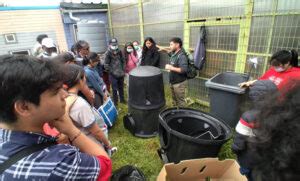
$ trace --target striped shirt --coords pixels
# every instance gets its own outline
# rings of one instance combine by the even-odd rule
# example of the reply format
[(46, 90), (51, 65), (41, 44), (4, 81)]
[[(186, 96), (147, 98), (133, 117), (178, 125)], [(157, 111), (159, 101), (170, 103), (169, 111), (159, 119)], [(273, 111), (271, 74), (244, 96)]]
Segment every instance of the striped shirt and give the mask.
[[(80, 152), (76, 147), (64, 144), (57, 144), (31, 154), (31, 155), (25, 157), (20, 160), (7, 169), (0, 176), (0, 181), (5, 180), (34, 180), (38, 181), (49, 180), (59, 181), (62, 180), (107, 180), (105, 179), (100, 179), (100, 164), (102, 167), (102, 163), (106, 163), (102, 171), (107, 171), (111, 165), (110, 160), (102, 156), (96, 157)], [(0, 165), (11, 156), (17, 152), (25, 148), (35, 144), (40, 144), (46, 142), (54, 142), (57, 140), (53, 137), (41, 134), (24, 132), (20, 132), (2, 129), (0, 129)]]

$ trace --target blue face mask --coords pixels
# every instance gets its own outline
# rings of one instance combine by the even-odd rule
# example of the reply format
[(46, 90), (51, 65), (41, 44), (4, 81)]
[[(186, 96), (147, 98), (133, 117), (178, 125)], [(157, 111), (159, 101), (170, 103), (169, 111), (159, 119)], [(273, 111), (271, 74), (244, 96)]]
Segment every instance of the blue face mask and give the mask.
[(141, 48), (138, 46), (134, 46), (134, 47), (135, 50), (139, 50)]

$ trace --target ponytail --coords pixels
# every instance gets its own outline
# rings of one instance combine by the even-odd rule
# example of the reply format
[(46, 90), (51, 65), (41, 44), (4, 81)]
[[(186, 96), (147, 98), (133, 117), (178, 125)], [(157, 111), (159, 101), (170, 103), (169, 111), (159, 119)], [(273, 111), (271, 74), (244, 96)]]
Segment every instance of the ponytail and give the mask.
[(294, 67), (298, 67), (298, 53), (294, 50), (290, 50), (290, 52), (292, 56), (290, 64)]
[(288, 63), (293, 67), (298, 67), (298, 53), (294, 50), (280, 50), (272, 55), (270, 62), (272, 66), (275, 66), (284, 65)]

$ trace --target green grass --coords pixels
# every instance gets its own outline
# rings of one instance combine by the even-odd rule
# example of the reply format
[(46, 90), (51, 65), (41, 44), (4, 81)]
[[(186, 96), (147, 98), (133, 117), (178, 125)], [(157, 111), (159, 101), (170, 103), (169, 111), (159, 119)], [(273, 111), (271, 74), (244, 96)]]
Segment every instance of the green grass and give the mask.
[[(141, 169), (145, 175), (147, 179), (151, 181), (155, 180), (161, 169), (163, 165), (163, 163), (160, 159), (157, 153), (157, 150), (160, 146), (158, 137), (146, 139), (135, 137), (123, 126), (123, 117), (127, 112), (127, 105), (119, 104), (119, 115), (118, 120), (114, 126), (109, 132), (109, 138), (114, 146), (118, 147), (118, 151), (112, 156), (113, 166), (113, 171), (125, 165), (133, 165)], [(219, 154), (219, 159), (234, 158), (236, 157), (231, 151), (231, 146), (232, 140), (223, 145)], [(169, 90), (166, 86), (165, 92), (166, 94), (166, 103), (167, 107), (171, 107), (171, 99)], [(195, 103), (193, 103), (189, 105), (189, 107), (197, 109), (204, 111), (208, 110)]]

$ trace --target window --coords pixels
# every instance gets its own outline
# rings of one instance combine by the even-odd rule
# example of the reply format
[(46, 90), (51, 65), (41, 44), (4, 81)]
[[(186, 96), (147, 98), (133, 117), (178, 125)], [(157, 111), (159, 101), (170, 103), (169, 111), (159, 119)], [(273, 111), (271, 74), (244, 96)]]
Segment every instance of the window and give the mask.
[(8, 52), (13, 55), (30, 55), (30, 53), (31, 55), (30, 50), (17, 50), (13, 51)]
[(73, 31), (74, 41), (77, 42), (77, 37), (78, 29), (77, 24), (73, 24)]
[(17, 41), (16, 34), (12, 33), (13, 34), (4, 34), (5, 39), (5, 43), (8, 44), (17, 43)]

